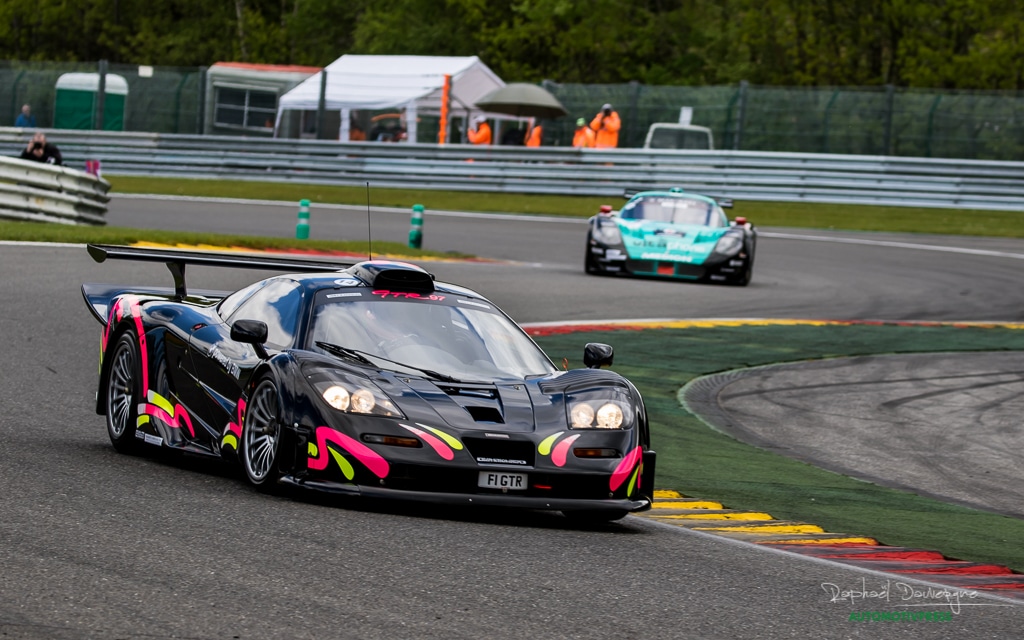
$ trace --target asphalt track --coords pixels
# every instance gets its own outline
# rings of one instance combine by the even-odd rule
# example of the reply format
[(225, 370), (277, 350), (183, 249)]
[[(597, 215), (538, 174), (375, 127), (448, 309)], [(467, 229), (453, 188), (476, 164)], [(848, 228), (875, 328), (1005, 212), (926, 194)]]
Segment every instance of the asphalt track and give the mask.
[(1024, 411), (1024, 353), (1013, 351), (994, 353), (907, 354), (844, 358), (760, 367), (706, 377), (686, 387), (686, 405), (719, 429), (742, 441), (863, 480), (1017, 518), (1024, 518), (1024, 479), (1020, 462), (1024, 430), (1020, 421)]
[[(162, 265), (92, 264), (82, 247), (0, 245), (0, 336), (0, 487), (0, 637), (23, 638), (679, 638), (904, 638), (1018, 637), (1024, 608), (994, 597), (966, 598), (949, 621), (940, 623), (850, 622), (851, 611), (898, 610), (900, 602), (873, 595), (892, 577), (781, 553), (636, 518), (596, 529), (572, 527), (556, 514), (446, 511), (388, 504), (336, 503), (259, 495), (222, 468), (204, 462), (122, 457), (111, 450), (92, 405), (100, 327), (86, 311), (78, 289), (83, 281), (167, 284), (169, 277)], [(424, 247), (518, 261), (514, 264), (431, 263), (437, 276), (483, 290), (520, 322), (622, 318), (745, 317), (1022, 321), (1019, 276), (1024, 244), (1019, 241), (832, 233), (833, 242), (764, 236), (752, 285), (744, 289), (589, 277), (582, 273), (582, 226), (577, 222), (528, 223), (501, 218), (428, 215)], [(295, 213), (288, 207), (164, 203), (115, 199), (110, 224), (290, 235)], [(260, 274), (196, 268), (189, 275), (194, 287), (233, 288)], [(374, 236), (401, 242), (409, 228), (404, 211), (374, 214)], [(337, 237), (363, 237), (366, 212), (336, 210)], [(924, 598), (913, 603), (927, 610), (953, 611), (946, 599)], [(928, 245), (931, 249), (848, 243), (851, 239)], [(314, 237), (328, 226), (327, 214), (314, 210)], [(834, 601), (825, 584), (855, 593)]]

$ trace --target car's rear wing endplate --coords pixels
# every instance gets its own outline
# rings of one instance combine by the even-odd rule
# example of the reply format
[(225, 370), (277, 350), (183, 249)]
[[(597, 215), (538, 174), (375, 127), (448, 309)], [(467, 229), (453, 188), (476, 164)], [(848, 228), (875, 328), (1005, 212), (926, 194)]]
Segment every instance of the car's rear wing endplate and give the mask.
[(109, 259), (133, 260), (165, 263), (173, 275), (175, 287), (174, 292), (177, 297), (184, 298), (187, 294), (184, 273), (186, 264), (223, 267), (274, 270), (284, 272), (311, 273), (337, 271), (354, 265), (356, 262), (332, 262), (283, 257), (271, 257), (239, 253), (235, 254), (199, 251), (190, 251), (117, 245), (88, 244), (87, 249), (90, 255), (96, 262), (101, 263)]

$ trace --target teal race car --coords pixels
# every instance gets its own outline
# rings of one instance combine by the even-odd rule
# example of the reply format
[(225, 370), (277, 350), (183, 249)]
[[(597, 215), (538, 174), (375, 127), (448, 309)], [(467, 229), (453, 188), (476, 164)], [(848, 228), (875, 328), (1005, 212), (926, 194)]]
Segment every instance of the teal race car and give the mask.
[(585, 263), (585, 273), (600, 275), (626, 275), (668, 278), (745, 286), (751, 282), (757, 232), (753, 225), (741, 216), (730, 222), (722, 208), (731, 206), (731, 201), (686, 192), (678, 188), (662, 191), (625, 192), (628, 202), (617, 212), (607, 205), (601, 207), (601, 212), (589, 219)]

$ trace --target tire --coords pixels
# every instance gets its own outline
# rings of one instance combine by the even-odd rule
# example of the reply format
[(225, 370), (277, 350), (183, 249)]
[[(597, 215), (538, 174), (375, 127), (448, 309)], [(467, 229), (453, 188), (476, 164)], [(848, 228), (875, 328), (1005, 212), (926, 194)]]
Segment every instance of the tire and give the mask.
[(594, 259), (590, 249), (590, 236), (588, 235), (586, 248), (585, 261), (584, 260), (585, 273), (590, 274), (598, 274), (600, 270), (595, 260)]
[(579, 524), (600, 524), (619, 520), (628, 515), (629, 511), (608, 511), (602, 510), (598, 511), (588, 510), (574, 510), (572, 511), (564, 511), (563, 514), (569, 520)]
[(748, 285), (751, 281), (752, 277), (752, 267), (749, 263), (744, 269), (741, 275), (732, 281), (733, 286), (739, 286), (744, 287)]
[(261, 491), (268, 492), (274, 490), (281, 475), (278, 469), (278, 453), (282, 432), (280, 421), (280, 405), (277, 385), (272, 378), (266, 377), (259, 382), (247, 403), (240, 444), (240, 457), (245, 477), (249, 484)]
[(120, 453), (129, 454), (137, 453), (140, 448), (136, 435), (138, 415), (138, 407), (141, 401), (141, 362), (135, 334), (128, 330), (119, 337), (111, 353), (106, 384), (106, 422), (108, 434), (114, 448)]

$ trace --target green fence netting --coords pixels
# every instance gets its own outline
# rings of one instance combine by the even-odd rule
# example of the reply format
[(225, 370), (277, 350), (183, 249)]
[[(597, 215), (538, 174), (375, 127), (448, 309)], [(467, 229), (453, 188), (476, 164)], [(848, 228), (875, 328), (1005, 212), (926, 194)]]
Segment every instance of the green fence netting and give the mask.
[[(569, 146), (577, 118), (592, 119), (604, 103), (611, 103), (622, 118), (619, 147), (642, 147), (651, 123), (679, 121), (681, 107), (691, 107), (692, 124), (711, 128), (716, 149), (1006, 160), (1024, 159), (1024, 95), (1020, 92), (957, 91), (884, 87), (778, 87), (741, 84), (724, 86), (649, 86), (636, 83), (609, 85), (558, 83), (546, 80), (541, 84), (555, 95), (569, 111), (567, 116), (544, 122), (544, 145)], [(53, 127), (57, 80), (65, 73), (107, 73), (120, 75), (127, 83), (122, 129), (128, 131), (190, 134), (203, 132), (210, 97), (205, 90), (205, 68), (157, 67), (96, 63), (56, 63), (0, 61), (0, 126), (12, 126), (23, 104), (29, 103), (40, 127)], [(437, 123), (430, 118), (421, 118), (419, 141), (435, 140)], [(95, 113), (83, 120), (96, 124)]]

